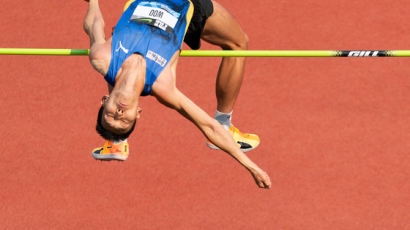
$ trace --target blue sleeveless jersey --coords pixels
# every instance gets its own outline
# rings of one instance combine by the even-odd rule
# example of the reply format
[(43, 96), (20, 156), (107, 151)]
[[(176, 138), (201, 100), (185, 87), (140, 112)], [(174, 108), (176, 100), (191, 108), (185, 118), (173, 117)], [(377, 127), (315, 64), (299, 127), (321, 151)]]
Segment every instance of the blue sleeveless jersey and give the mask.
[(154, 82), (173, 56), (181, 47), (192, 13), (192, 5), (189, 0), (157, 0), (153, 1), (141, 0), (136, 0), (126, 9), (115, 27), (112, 38), (111, 61), (107, 75), (104, 78), (110, 85), (114, 86), (117, 73), (121, 67), (126, 58), (135, 53), (141, 54), (146, 59), (146, 76), (144, 89), (141, 95), (149, 95)]

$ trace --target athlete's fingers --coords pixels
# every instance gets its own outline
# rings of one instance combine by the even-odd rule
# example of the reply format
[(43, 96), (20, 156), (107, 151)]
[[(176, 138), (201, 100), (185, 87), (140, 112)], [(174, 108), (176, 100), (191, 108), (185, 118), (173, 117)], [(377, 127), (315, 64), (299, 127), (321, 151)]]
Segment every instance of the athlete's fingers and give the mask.
[(271, 182), (269, 177), (266, 173), (265, 177), (266, 176), (264, 183), (265, 184), (265, 188), (269, 189), (270, 187), (271, 189)]
[(269, 189), (271, 186), (271, 182), (269, 177), (264, 171), (263, 173), (260, 177), (259, 180), (260, 184), (259, 182), (259, 187)]

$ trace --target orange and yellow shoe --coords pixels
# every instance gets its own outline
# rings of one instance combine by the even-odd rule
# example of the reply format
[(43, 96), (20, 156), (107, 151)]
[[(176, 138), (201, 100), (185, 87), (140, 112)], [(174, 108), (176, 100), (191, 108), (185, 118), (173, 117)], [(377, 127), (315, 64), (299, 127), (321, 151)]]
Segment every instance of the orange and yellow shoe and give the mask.
[[(255, 134), (242, 133), (235, 127), (231, 124), (231, 125), (228, 131), (232, 136), (235, 141), (238, 145), (238, 146), (243, 152), (247, 152), (252, 150), (256, 148), (260, 143), (260, 141), (259, 137)], [(205, 142), (209, 148), (214, 149), (219, 149), (218, 147), (213, 144), (209, 141)]]
[(128, 142), (122, 142), (119, 144), (114, 144), (110, 141), (106, 141), (105, 145), (102, 147), (97, 148), (93, 149), (92, 154), (93, 157), (98, 160), (115, 160), (124, 161), (128, 158), (129, 152)]

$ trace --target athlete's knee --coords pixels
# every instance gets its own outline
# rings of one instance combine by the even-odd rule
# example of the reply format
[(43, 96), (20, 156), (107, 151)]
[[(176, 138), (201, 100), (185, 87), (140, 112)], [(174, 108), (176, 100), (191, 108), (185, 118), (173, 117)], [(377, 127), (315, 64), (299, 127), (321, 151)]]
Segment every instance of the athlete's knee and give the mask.
[(241, 35), (236, 37), (235, 40), (226, 40), (226, 41), (221, 47), (226, 50), (247, 50), (248, 48), (249, 38), (246, 33), (242, 32)]
[(243, 50), (247, 50), (248, 48), (249, 38), (247, 34), (243, 32), (242, 38), (239, 43), (239, 46), (238, 47)]

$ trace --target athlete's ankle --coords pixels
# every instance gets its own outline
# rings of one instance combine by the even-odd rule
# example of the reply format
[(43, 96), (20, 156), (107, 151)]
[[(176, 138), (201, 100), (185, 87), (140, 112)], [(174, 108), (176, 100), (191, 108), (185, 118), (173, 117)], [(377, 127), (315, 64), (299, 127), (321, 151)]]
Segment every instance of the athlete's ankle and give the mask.
[(229, 113), (223, 113), (217, 110), (216, 109), (215, 118), (226, 130), (230, 130), (229, 129), (231, 125), (232, 115), (232, 111)]

